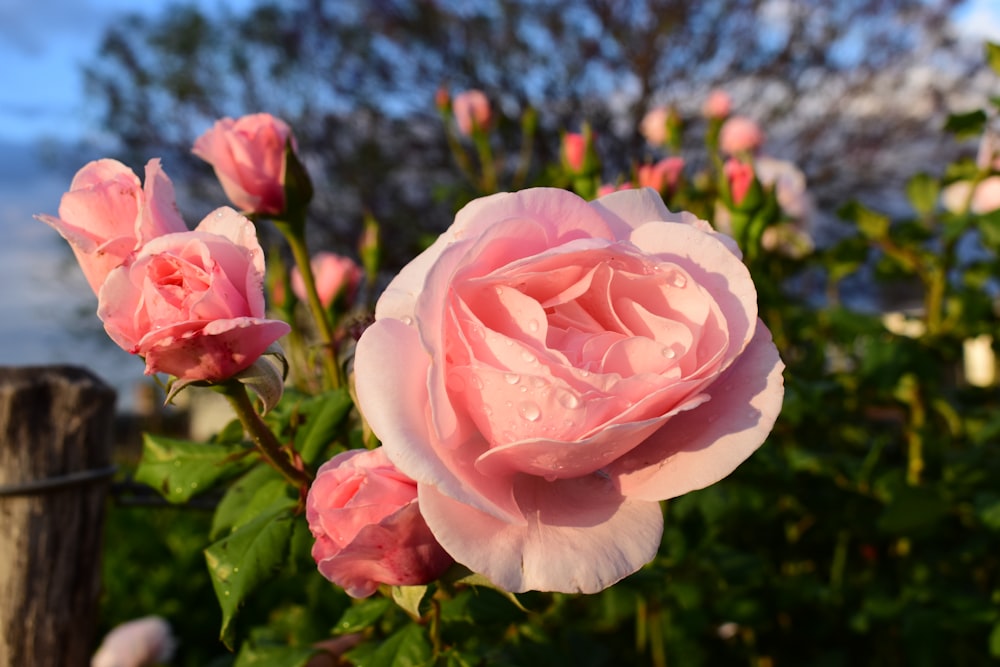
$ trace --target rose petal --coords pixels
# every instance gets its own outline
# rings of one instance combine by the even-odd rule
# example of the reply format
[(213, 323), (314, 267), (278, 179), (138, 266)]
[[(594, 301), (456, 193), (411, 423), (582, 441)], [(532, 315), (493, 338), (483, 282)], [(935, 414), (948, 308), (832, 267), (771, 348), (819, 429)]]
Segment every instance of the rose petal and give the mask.
[(662, 534), (662, 511), (658, 504), (622, 497), (607, 479), (596, 474), (574, 479), (546, 482), (536, 478), (520, 477), (515, 483), (517, 499), (528, 522), (523, 524), (508, 523), (448, 497), (431, 486), (419, 484), (418, 500), (424, 517), (438, 541), (457, 561), (482, 574), (502, 589), (513, 592), (532, 590), (594, 594), (636, 571), (655, 556)]
[(357, 344), (355, 360), (356, 391), (367, 421), (382, 443), (387, 455), (400, 470), (418, 482), (434, 480), (442, 490), (483, 511), (513, 522), (523, 522), (508, 479), (483, 476), (475, 470), (474, 462), (486, 443), (479, 438), (454, 451), (437, 446), (428, 423), (427, 404), (429, 358), (422, 348), (416, 331), (394, 318), (377, 321), (365, 331)]
[(782, 363), (769, 332), (763, 323), (758, 323), (754, 337), (740, 358), (706, 390), (712, 396), (711, 400), (696, 409), (676, 415), (642, 444), (608, 467), (607, 472), (617, 481), (623, 495), (646, 500), (665, 500), (709, 485), (728, 475), (764, 442), (780, 411), (783, 397)]

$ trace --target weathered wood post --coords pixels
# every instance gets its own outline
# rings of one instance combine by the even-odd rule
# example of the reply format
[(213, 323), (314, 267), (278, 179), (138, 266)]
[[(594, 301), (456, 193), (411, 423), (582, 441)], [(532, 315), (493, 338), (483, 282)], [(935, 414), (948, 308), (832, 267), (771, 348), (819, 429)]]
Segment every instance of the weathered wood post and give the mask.
[(111, 432), (115, 399), (115, 392), (86, 370), (67, 366), (0, 367), (0, 667), (87, 667), (93, 647), (100, 583), (100, 554), (102, 545), (104, 511), (111, 474)]

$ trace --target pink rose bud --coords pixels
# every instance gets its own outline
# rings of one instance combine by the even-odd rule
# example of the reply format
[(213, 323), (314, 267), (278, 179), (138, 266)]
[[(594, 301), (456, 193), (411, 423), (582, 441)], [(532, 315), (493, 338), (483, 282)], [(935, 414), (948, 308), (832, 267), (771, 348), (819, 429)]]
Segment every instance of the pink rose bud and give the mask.
[(187, 229), (176, 207), (172, 182), (162, 170), (159, 159), (150, 160), (145, 167), (145, 185), (141, 185), (133, 171), (118, 161), (103, 159), (89, 163), (77, 172), (71, 183), (70, 189), (61, 199), (58, 218), (46, 215), (35, 216), (55, 229), (69, 242), (89, 284), (96, 295), (110, 272), (127, 261), (141, 245), (158, 236)]
[(588, 143), (586, 137), (579, 133), (564, 133), (562, 140), (562, 156), (566, 166), (571, 173), (581, 173), (585, 167), (588, 148)]
[[(337, 298), (342, 296), (348, 303), (352, 301), (358, 286), (363, 278), (363, 270), (351, 258), (328, 252), (319, 252), (310, 261), (320, 301), (327, 309)], [(292, 289), (300, 300), (307, 299), (305, 283), (297, 266), (292, 269), (291, 281)]]
[(602, 197), (611, 193), (625, 190), (629, 190), (634, 188), (633, 184), (629, 182), (624, 182), (619, 184), (615, 184), (607, 183), (600, 185), (597, 191), (597, 196)]
[(144, 356), (147, 374), (166, 373), (188, 381), (220, 382), (249, 367), (274, 343), (291, 329), (285, 322), (264, 319), (264, 257), (252, 223), (232, 209), (223, 208), (207, 216), (194, 231), (166, 234), (144, 244), (131, 263), (110, 272), (99, 294), (98, 314), (111, 338), (127, 352)]
[(417, 483), (396, 469), (381, 448), (372, 450), (347, 450), (322, 465), (309, 491), (306, 504), (306, 517), (315, 541), (312, 553), (321, 574), (356, 598), (370, 596), (381, 584), (398, 585), (416, 585), (428, 583), (442, 574), (454, 562), (437, 542), (425, 523), (417, 503)]
[(672, 156), (663, 159), (654, 164), (640, 166), (637, 171), (637, 180), (640, 187), (649, 187), (661, 193), (669, 193), (676, 187), (685, 163), (682, 157)]
[(467, 136), (471, 135), (475, 129), (483, 130), (487, 128), (491, 119), (491, 107), (488, 98), (482, 91), (474, 89), (457, 94), (453, 100), (453, 110), (456, 122), (461, 133)]
[(730, 155), (754, 152), (764, 143), (764, 135), (758, 124), (749, 118), (741, 116), (735, 116), (728, 119), (723, 125), (720, 131), (719, 140), (720, 147), (723, 152)]
[(446, 86), (440, 86), (435, 93), (434, 100), (436, 108), (441, 112), (445, 112), (449, 110), (451, 103), (450, 92)]
[(710, 92), (702, 107), (702, 113), (706, 118), (714, 120), (721, 120), (727, 117), (731, 113), (732, 101), (727, 92), (717, 89)]
[(755, 176), (753, 165), (731, 158), (724, 165), (724, 174), (728, 182), (732, 201), (737, 206), (742, 204), (754, 181)]
[(690, 213), (671, 213), (652, 189), (620, 191), (590, 202), (560, 188), (536, 188), (475, 199), (458, 212), (451, 227), (392, 280), (376, 304), (376, 320), (358, 340), (354, 361), (358, 406), (394, 464), (417, 483), (421, 514), (438, 542), (455, 560), (509, 592), (532, 590), (595, 593), (636, 571), (656, 556), (664, 533), (661, 501), (718, 482), (762, 445), (780, 412), (783, 396), (782, 363), (767, 327), (759, 318), (755, 285), (734, 241)]
[(968, 212), (977, 215), (993, 212), (1000, 209), (1000, 176), (991, 176), (980, 181), (973, 190), (971, 181), (957, 181), (945, 187), (941, 194), (942, 203), (947, 210), (956, 214), (964, 213), (968, 206)]
[(243, 212), (267, 215), (279, 215), (285, 211), (286, 143), (291, 140), (294, 150), (295, 141), (290, 129), (285, 122), (267, 113), (258, 113), (237, 119), (225, 118), (218, 121), (195, 141), (192, 153), (211, 164), (226, 194), (232, 203)]
[(665, 107), (659, 107), (651, 110), (645, 115), (640, 125), (640, 132), (650, 145), (655, 146), (662, 146), (666, 144), (668, 140), (668, 124), (671, 111)]
[(90, 667), (151, 667), (168, 662), (173, 655), (175, 644), (169, 624), (163, 618), (156, 616), (148, 616), (121, 624), (112, 629), (104, 638), (99, 648), (92, 658)]

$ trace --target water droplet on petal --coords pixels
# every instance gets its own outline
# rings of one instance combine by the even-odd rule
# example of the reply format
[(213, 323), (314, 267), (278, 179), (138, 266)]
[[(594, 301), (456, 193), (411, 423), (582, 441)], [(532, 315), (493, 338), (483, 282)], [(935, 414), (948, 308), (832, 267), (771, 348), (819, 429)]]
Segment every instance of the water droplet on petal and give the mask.
[(568, 409), (575, 409), (581, 406), (580, 398), (575, 393), (568, 391), (559, 392), (558, 401), (562, 406)]
[(483, 413), (487, 416), (489, 416), (493, 414), (493, 409), (488, 405), (484, 405), (482, 409), (483, 409)]
[(541, 416), (541, 412), (537, 404), (531, 401), (523, 401), (518, 406), (518, 413), (525, 419), (533, 422), (538, 420)]
[(558, 478), (556, 475), (552, 474), (547, 474), (543, 476), (543, 479), (548, 482), (555, 482)]
[(537, 363), (537, 356), (526, 350), (521, 352), (521, 359), (527, 363)]
[(471, 382), (476, 389), (482, 389), (484, 385), (482, 380), (478, 376), (474, 375), (471, 378)]
[(528, 323), (528, 331), (535, 332), (539, 331), (540, 326), (537, 320), (532, 319)]
[(676, 356), (676, 352), (670, 347), (665, 346), (661, 352), (663, 357), (670, 359), (674, 359)]
[(405, 316), (401, 318), (401, 320), (404, 324), (408, 326), (413, 324), (413, 320), (410, 316)]
[(678, 273), (673, 275), (672, 283), (675, 287), (682, 288), (686, 286), (687, 282), (686, 278), (682, 275)]
[(505, 373), (504, 378), (507, 383), (511, 385), (515, 385), (519, 383), (521, 378), (520, 375), (512, 373)]
[(501, 286), (495, 286), (495, 291), (497, 295), (503, 295), (505, 289)]

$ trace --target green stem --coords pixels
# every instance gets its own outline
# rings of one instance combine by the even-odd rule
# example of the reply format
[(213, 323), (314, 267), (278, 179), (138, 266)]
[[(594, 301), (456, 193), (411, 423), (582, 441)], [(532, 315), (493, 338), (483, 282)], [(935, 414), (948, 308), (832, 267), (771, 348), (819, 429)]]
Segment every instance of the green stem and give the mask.
[(254, 408), (244, 385), (238, 382), (231, 382), (218, 386), (232, 406), (245, 430), (249, 435), (263, 458), (290, 483), (301, 490), (307, 489), (312, 481), (311, 475), (294, 464), (288, 453)]
[(331, 322), (319, 297), (311, 266), (310, 257), (303, 233), (300, 231), (304, 225), (296, 225), (289, 221), (275, 220), (275, 224), (285, 237), (291, 249), (295, 262), (303, 278), (307, 296), (307, 303), (316, 325), (322, 348), (321, 356), (328, 387), (337, 388), (341, 385), (339, 372), (336, 360), (336, 346)]

